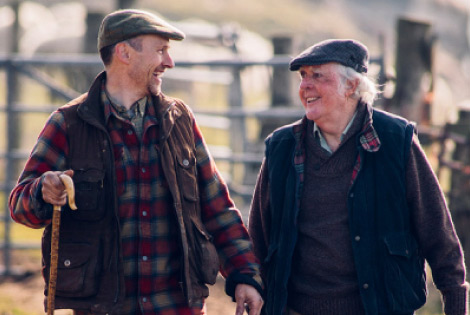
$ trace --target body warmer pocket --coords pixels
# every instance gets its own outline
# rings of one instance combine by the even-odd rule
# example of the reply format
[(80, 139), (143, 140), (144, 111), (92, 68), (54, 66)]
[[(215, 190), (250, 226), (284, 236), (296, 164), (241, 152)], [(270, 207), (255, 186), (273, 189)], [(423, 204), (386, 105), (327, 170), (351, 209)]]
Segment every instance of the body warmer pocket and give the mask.
[[(99, 266), (97, 253), (93, 253), (91, 244), (82, 243), (63, 243), (59, 245), (59, 252), (56, 293), (57, 296), (79, 298), (84, 297), (88, 297), (96, 295), (98, 291), (98, 286)], [(46, 290), (49, 280), (50, 267), (48, 258), (45, 270), (46, 282)]]
[(215, 247), (212, 242), (212, 238), (203, 226), (192, 220), (193, 226), (194, 240), (194, 245), (192, 248), (196, 251), (193, 253), (194, 259), (191, 263), (197, 274), (199, 279), (204, 283), (213, 285), (216, 281), (217, 276), (219, 269), (219, 261), (217, 252)]
[(385, 237), (384, 240), (386, 252), (383, 267), (384, 283), (388, 302), (391, 310), (395, 312), (404, 313), (412, 312), (422, 306), (426, 300), (426, 279), (424, 265), (424, 259), (419, 255), (417, 243), (413, 236), (407, 233), (395, 233)]

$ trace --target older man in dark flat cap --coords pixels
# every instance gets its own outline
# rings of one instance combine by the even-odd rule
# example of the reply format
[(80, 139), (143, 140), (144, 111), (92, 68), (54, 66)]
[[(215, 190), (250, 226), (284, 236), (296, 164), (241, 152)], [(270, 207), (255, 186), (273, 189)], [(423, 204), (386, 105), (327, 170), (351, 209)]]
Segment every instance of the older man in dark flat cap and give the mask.
[(63, 207), (60, 234), (59, 265), (55, 304), (56, 309), (74, 309), (76, 314), (101, 314), (192, 315), (205, 314), (204, 301), (208, 294), (207, 284), (214, 284), (219, 270), (226, 279), (226, 291), (237, 303), (236, 314), (241, 315), (247, 306), (250, 315), (259, 315), (263, 302), (261, 295), (263, 289), (257, 261), (247, 231), (209, 152), (191, 111), (184, 102), (161, 93), (162, 78), (166, 70), (175, 67), (170, 54), (170, 40), (183, 40), (182, 32), (151, 13), (137, 10), (122, 10), (110, 14), (104, 18), (98, 34), (98, 48), (105, 67), (92, 84), (88, 92), (51, 114), (10, 197), (10, 212), (15, 221), (34, 228), (45, 227), (43, 242), (44, 276), (49, 274), (52, 205), (65, 205), (66, 197), (59, 175), (65, 173), (73, 177), (76, 190), (77, 211)]
[(463, 253), (439, 184), (418, 141), (413, 124), (403, 118), (372, 108), (377, 89), (368, 77), (368, 49), (358, 41), (333, 39), (321, 42), (307, 49), (291, 61), (290, 69), (300, 74), (299, 98), (305, 109), (304, 119), (278, 129), (267, 138), (265, 156), (258, 179), (250, 213), (249, 228), (257, 257), (262, 261), (261, 273), (266, 286), (265, 315), (314, 315), (409, 315), (422, 306), (426, 299), (425, 260), (432, 269), (434, 283), (442, 294), (445, 314), (460, 315), (467, 314), (467, 289)]

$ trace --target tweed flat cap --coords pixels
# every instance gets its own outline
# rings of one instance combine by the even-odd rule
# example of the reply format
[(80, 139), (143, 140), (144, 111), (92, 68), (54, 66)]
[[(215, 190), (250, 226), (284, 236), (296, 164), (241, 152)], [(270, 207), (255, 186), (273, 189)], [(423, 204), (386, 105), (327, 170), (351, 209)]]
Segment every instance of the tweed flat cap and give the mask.
[(369, 56), (367, 47), (358, 41), (349, 39), (330, 39), (318, 43), (308, 48), (291, 60), (289, 67), (291, 71), (297, 71), (302, 65), (319, 65), (331, 62), (337, 62), (345, 66), (350, 67), (361, 73), (367, 73), (369, 60)]
[(181, 40), (185, 38), (185, 34), (162, 19), (151, 13), (145, 11), (130, 9), (119, 10), (109, 14), (102, 21), (98, 34), (98, 51), (105, 47), (140, 35), (149, 34), (155, 34), (175, 40)]

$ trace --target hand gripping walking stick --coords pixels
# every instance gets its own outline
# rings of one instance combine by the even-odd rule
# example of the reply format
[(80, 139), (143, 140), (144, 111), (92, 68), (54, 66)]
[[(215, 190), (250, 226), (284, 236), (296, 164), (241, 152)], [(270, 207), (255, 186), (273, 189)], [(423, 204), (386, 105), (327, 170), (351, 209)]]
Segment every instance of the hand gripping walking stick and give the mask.
[[(47, 310), (47, 314), (51, 315), (54, 313), (55, 305), (55, 298), (57, 278), (58, 260), (59, 232), (60, 228), (61, 212), (61, 207), (55, 204), (53, 208), (52, 227), (51, 252), (50, 263), (50, 272), (48, 289)], [(74, 186), (71, 177), (65, 174), (61, 174), (59, 177), (65, 186), (69, 205), (72, 210), (76, 210)]]

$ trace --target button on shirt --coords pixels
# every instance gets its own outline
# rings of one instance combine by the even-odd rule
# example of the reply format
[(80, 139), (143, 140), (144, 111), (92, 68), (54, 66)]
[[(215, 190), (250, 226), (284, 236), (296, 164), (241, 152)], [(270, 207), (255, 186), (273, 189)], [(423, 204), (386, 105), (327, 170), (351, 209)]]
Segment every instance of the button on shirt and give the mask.
[[(138, 133), (138, 128), (133, 122), (136, 118), (124, 119), (110, 103), (103, 86), (102, 99), (107, 126), (114, 148), (118, 195), (118, 203), (125, 277), (126, 297), (125, 305), (120, 314), (136, 314), (135, 310), (141, 309), (144, 315), (158, 314), (163, 315), (187, 315), (200, 314), (204, 301), (195, 301), (193, 307), (188, 307), (181, 287), (181, 257), (178, 231), (172, 197), (165, 179), (158, 151), (159, 127), (154, 106), (150, 97), (146, 99), (146, 106), (141, 99), (136, 105), (141, 113), (145, 113), (142, 119), (142, 129), (140, 142), (135, 134), (126, 132), (133, 129)], [(221, 235), (213, 234), (216, 246), (223, 247), (224, 254), (231, 261), (225, 264), (224, 274), (230, 273), (243, 265), (248, 273), (252, 265), (248, 263), (251, 258), (255, 261), (253, 254), (245, 251), (249, 239), (246, 229), (242, 228), (238, 211), (226, 211), (234, 209), (234, 205), (228, 194), (228, 190), (219, 174), (213, 161), (209, 155), (199, 128), (194, 121), (193, 128), (198, 173), (203, 175), (199, 183), (201, 205), (207, 226), (211, 226)]]
[[(179, 282), (180, 257), (177, 226), (172, 208), (172, 198), (163, 175), (161, 164), (157, 150), (158, 122), (154, 117), (150, 98), (145, 97), (134, 104), (129, 110), (112, 103), (102, 88), (102, 97), (108, 129), (114, 148), (118, 195), (118, 201), (126, 292), (126, 300), (121, 314), (134, 314), (136, 309), (142, 309), (144, 314), (173, 314), (180, 313), (164, 309), (178, 307), (182, 314), (191, 314), (185, 303)], [(142, 115), (147, 107), (149, 115)]]

